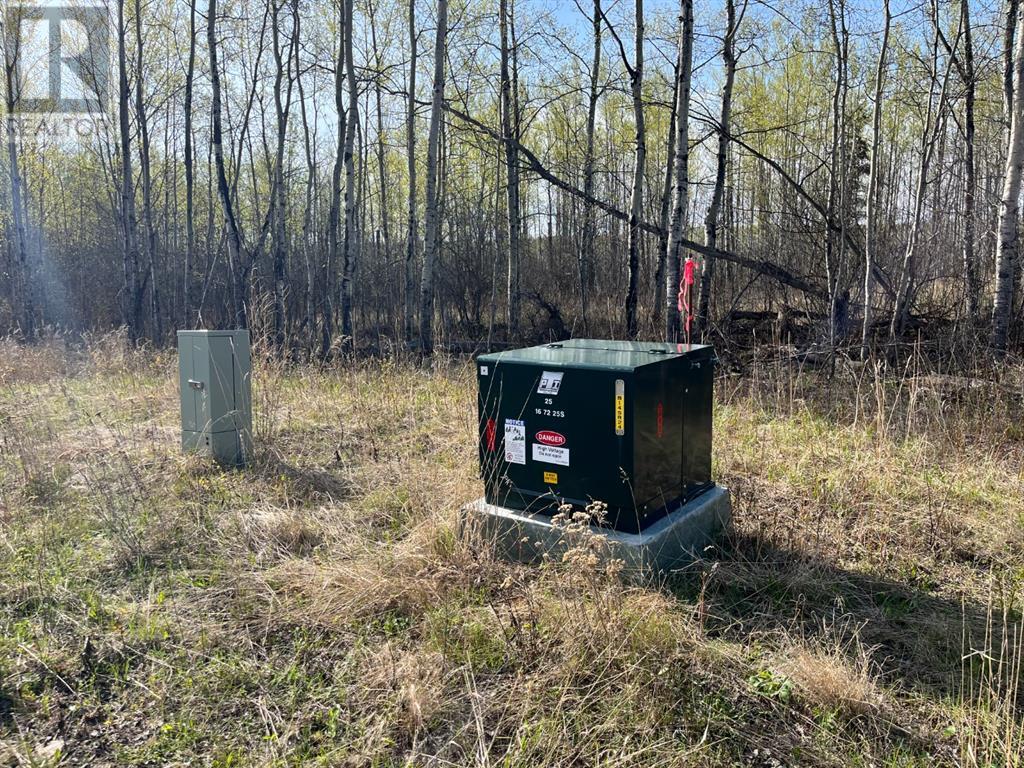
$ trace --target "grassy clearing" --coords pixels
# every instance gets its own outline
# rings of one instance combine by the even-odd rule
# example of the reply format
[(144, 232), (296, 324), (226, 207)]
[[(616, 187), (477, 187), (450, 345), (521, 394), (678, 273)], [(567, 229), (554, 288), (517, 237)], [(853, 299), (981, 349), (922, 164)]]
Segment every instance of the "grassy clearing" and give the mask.
[(1022, 764), (1019, 670), (1024, 490), (1020, 371), (994, 384), (934, 375), (886, 375), (874, 368), (841, 369), (831, 381), (774, 359), (718, 383), (715, 472), (734, 492), (735, 529), (707, 559), (662, 584), (625, 584), (582, 547), (565, 562), (530, 569), (496, 562), (458, 536), (458, 508), (477, 495), (473, 375), (466, 362), (450, 359), (425, 370), (405, 363), (369, 362), (323, 370), (262, 364), (256, 378), (258, 457), (250, 468), (232, 473), (179, 453), (174, 357), (126, 352), (116, 338), (102, 338), (80, 350), (3, 348), (0, 371), (0, 765), (113, 764), (294, 765), (705, 765), (1016, 766)]

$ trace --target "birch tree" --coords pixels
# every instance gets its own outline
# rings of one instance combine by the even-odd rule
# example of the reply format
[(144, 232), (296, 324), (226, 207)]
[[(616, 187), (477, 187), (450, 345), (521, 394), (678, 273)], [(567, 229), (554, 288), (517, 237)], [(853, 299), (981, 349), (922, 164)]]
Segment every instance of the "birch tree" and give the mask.
[(412, 343), (414, 334), (414, 269), (416, 253), (418, 224), (417, 219), (417, 184), (415, 119), (416, 111), (416, 79), (418, 36), (416, 29), (415, 0), (408, 0), (408, 30), (410, 46), (406, 123), (406, 154), (408, 177), (407, 212), (407, 233), (404, 268), (404, 324), (406, 341)]
[(1002, 78), (1003, 114), (1004, 127), (1007, 143), (1009, 135), (1013, 109), (1016, 37), (1020, 0), (1006, 0), (1003, 22)]
[(440, 246), (438, 184), (438, 168), (441, 118), (443, 110), (448, 6), (447, 0), (437, 0), (437, 25), (434, 50), (434, 77), (428, 138), (426, 183), (425, 236), (424, 259), (420, 292), (420, 341), (422, 353), (427, 354), (433, 353), (433, 327), (436, 272)]
[(359, 121), (358, 108), (358, 94), (352, 40), (354, 0), (342, 0), (344, 7), (344, 21), (341, 33), (346, 37), (345, 48), (345, 65), (348, 96), (347, 117), (343, 153), (345, 172), (345, 200), (341, 295), (342, 336), (345, 349), (351, 351), (353, 344), (353, 284), (359, 247), (356, 220), (358, 201), (356, 197), (356, 174), (354, 158), (356, 129)]
[(662, 189), (659, 198), (657, 253), (657, 268), (655, 273), (654, 300), (653, 314), (655, 326), (660, 328), (663, 324), (663, 310), (665, 306), (666, 278), (670, 216), (673, 192), (674, 162), (677, 118), (678, 70), (676, 69), (672, 76), (673, 88), (670, 109), (666, 150), (666, 160), (663, 175)]
[[(233, 188), (237, 185), (239, 174), (235, 176), (234, 185), (228, 178), (225, 156), (222, 105), (222, 92), (217, 31), (217, 0), (210, 0), (207, 15), (207, 41), (208, 45), (211, 87), (211, 145), (216, 181), (217, 192), (223, 220), (223, 229), (227, 245), (228, 269), (232, 299), (233, 323), (236, 328), (249, 328), (248, 286), (253, 257), (259, 253), (269, 228), (269, 211), (260, 235), (258, 244), (251, 256), (246, 248), (233, 197)], [(257, 52), (251, 84), (243, 112), (242, 135), (234, 161), (236, 167), (240, 167), (245, 144), (244, 137), (254, 98), (260, 56), (262, 52), (262, 35), (266, 27), (266, 14), (264, 14), (261, 32), (261, 44)]]
[(347, 114), (344, 104), (346, 49), (348, 39), (345, 29), (346, 13), (348, 0), (340, 0), (339, 12), (340, 17), (337, 58), (335, 64), (334, 93), (334, 104), (338, 124), (336, 142), (336, 150), (331, 179), (330, 206), (328, 221), (328, 250), (325, 274), (325, 302), (322, 325), (321, 357), (327, 358), (332, 342), (334, 315), (332, 297), (334, 271), (341, 257), (342, 177), (345, 164), (345, 156), (347, 129)]
[(1019, 245), (1018, 221), (1019, 217), (1022, 170), (1024, 166), (1024, 99), (1020, 95), (1024, 86), (1024, 14), (1018, 6), (1017, 11), (1013, 60), (1012, 94), (1010, 124), (1003, 188), (1000, 202), (997, 228), (996, 279), (991, 342), (997, 356), (1002, 356), (1006, 351), (1014, 302), (1016, 270)]
[(643, 187), (647, 150), (646, 128), (643, 99), (644, 47), (644, 17), (643, 0), (635, 0), (634, 54), (635, 64), (630, 68), (624, 49), (622, 53), (630, 78), (635, 128), (635, 149), (630, 201), (630, 214), (628, 236), (628, 284), (625, 302), (627, 338), (635, 339), (638, 332), (638, 297), (640, 257), (641, 223), (643, 200)]
[(940, 29), (939, 35), (946, 52), (950, 56), (964, 87), (964, 119), (962, 129), (964, 149), (963, 177), (964, 187), (964, 226), (962, 248), (962, 266), (965, 280), (964, 307), (968, 321), (973, 325), (978, 319), (980, 292), (978, 269), (974, 253), (977, 175), (975, 153), (976, 126), (975, 121), (976, 81), (973, 39), (968, 0), (961, 0), (959, 5), (964, 51), (962, 59), (957, 48), (950, 44)]
[(684, 234), (688, 215), (689, 113), (693, 49), (693, 0), (680, 0), (676, 97), (676, 127), (675, 154), (673, 158), (673, 199), (666, 264), (666, 317), (665, 340), (674, 343), (680, 338), (680, 318), (677, 299), (679, 286)]
[[(933, 23), (929, 85), (926, 110), (921, 133), (919, 161), (911, 221), (890, 329), (890, 338), (895, 339), (902, 334), (908, 317), (916, 284), (917, 249), (922, 225), (922, 219), (932, 160), (940, 135), (945, 114), (948, 86), (953, 57), (949, 56), (940, 79), (938, 50), (940, 38), (939, 4), (934, 0), (932, 5)], [(959, 44), (960, 28), (954, 40)]]
[(509, 63), (509, 0), (500, 0), (499, 5), (501, 119), (507, 178), (508, 248), (509, 246), (507, 284), (508, 308), (507, 321), (509, 338), (515, 338), (519, 329), (520, 301), (520, 236), (521, 232), (519, 168), (518, 163), (518, 112), (513, 93), (513, 87)]
[(273, 89), (276, 135), (276, 144), (270, 202), (273, 225), (273, 320), (275, 344), (280, 348), (284, 347), (286, 324), (286, 291), (288, 247), (287, 224), (287, 191), (285, 187), (285, 149), (294, 82), (290, 73), (294, 47), (297, 43), (296, 16), (292, 15), (292, 28), (287, 49), (282, 45), (280, 28), (283, 24), (281, 18), (284, 1), (270, 0), (272, 17), (272, 47), (275, 64)]
[[(726, 0), (726, 31), (723, 39), (722, 56), (724, 71), (724, 80), (722, 89), (717, 140), (715, 181), (704, 224), (705, 243), (712, 251), (718, 248), (719, 223), (725, 190), (728, 155), (728, 140), (731, 118), (732, 98), (737, 62), (735, 43), (737, 32), (748, 5), (745, 0), (737, 17), (735, 0)], [(707, 254), (703, 260), (700, 282), (696, 328), (699, 336), (706, 336), (709, 330), (710, 304), (715, 265), (715, 255)]]
[(6, 141), (12, 224), (11, 228), (14, 281), (14, 295), (20, 297), (20, 309), (18, 313), (21, 335), (29, 341), (35, 338), (35, 324), (34, 279), (28, 257), (26, 222), (27, 212), (23, 198), (23, 185), (16, 126), (16, 111), (20, 98), (20, 84), (17, 78), (22, 41), (21, 32), (21, 10), (11, 11), (5, 21), (11, 25), (3, 27), (1, 43), (3, 47), (4, 58)]
[(150, 318), (153, 339), (158, 342), (162, 339), (162, 316), (156, 264), (157, 254), (156, 232), (154, 224), (153, 211), (149, 124), (143, 84), (144, 60), (144, 39), (142, 31), (142, 0), (136, 0), (135, 18), (136, 73), (135, 80), (135, 110), (140, 144), (139, 149), (142, 195), (144, 234), (143, 249), (149, 274)]
[(191, 276), (194, 264), (196, 243), (194, 202), (195, 192), (193, 117), (193, 107), (197, 34), (196, 25), (196, 0), (189, 0), (189, 36), (187, 62), (184, 92), (184, 142), (185, 208), (186, 244), (183, 274), (183, 309), (184, 327), (191, 327), (193, 310), (191, 287), (192, 283)]
[(977, 174), (975, 154), (975, 141), (976, 131), (975, 120), (976, 80), (972, 31), (970, 16), (969, 0), (961, 0), (960, 6), (964, 37), (964, 61), (961, 74), (965, 89), (964, 120), (964, 213), (963, 262), (966, 285), (966, 310), (969, 321), (973, 324), (978, 321), (980, 298), (980, 284), (978, 267), (975, 255), (975, 227)]
[(593, 34), (593, 48), (588, 91), (585, 145), (583, 164), (583, 185), (584, 203), (582, 231), (577, 259), (577, 265), (580, 295), (580, 311), (585, 335), (589, 335), (588, 324), (588, 300), (591, 277), (591, 262), (594, 257), (596, 234), (596, 211), (592, 200), (594, 191), (595, 137), (602, 50), (602, 13), (600, 0), (594, 0), (592, 22)]
[(865, 357), (869, 350), (873, 320), (874, 298), (875, 242), (879, 179), (879, 156), (884, 80), (892, 19), (889, 0), (883, 0), (884, 23), (881, 45), (875, 73), (868, 183), (865, 223), (865, 246), (864, 309), (861, 342), (862, 352)]
[(315, 230), (315, 192), (319, 178), (315, 154), (316, 150), (312, 134), (307, 106), (307, 98), (304, 84), (300, 42), (302, 28), (299, 10), (299, 0), (292, 0), (292, 12), (294, 28), (295, 44), (292, 51), (294, 62), (295, 84), (298, 95), (299, 111), (303, 133), (303, 148), (305, 157), (306, 171), (304, 190), (302, 229), (303, 259), (305, 271), (305, 300), (303, 304), (303, 316), (300, 328), (305, 330), (305, 338), (310, 341), (307, 345), (307, 352), (312, 353), (312, 342), (315, 338), (315, 276), (317, 272), (313, 265), (314, 251), (318, 245)]
[(376, 122), (376, 155), (380, 201), (379, 202), (380, 226), (383, 242), (383, 252), (386, 260), (391, 258), (391, 237), (389, 187), (387, 167), (387, 145), (385, 135), (383, 100), (384, 61), (383, 52), (378, 43), (377, 26), (376, 22), (378, 7), (371, 1), (369, 5), (371, 39), (375, 70), (374, 87)]
[(830, 151), (829, 190), (826, 220), (835, 221), (838, 214), (838, 231), (826, 225), (826, 280), (829, 303), (829, 344), (834, 346), (836, 339), (838, 298), (841, 270), (846, 242), (847, 143), (846, 128), (846, 106), (848, 87), (849, 35), (846, 20), (845, 0), (829, 0), (829, 18), (836, 64), (832, 103), (832, 139)]
[[(133, 164), (131, 151), (130, 106), (131, 93), (129, 84), (126, 40), (127, 32), (125, 13), (125, 0), (118, 0), (117, 7), (118, 116), (120, 155), (120, 215), (123, 250), (123, 271), (122, 320), (131, 340), (136, 340), (141, 333), (142, 290), (139, 272), (139, 257), (135, 203)], [(212, 0), (211, 7), (215, 8), (216, 0)]]

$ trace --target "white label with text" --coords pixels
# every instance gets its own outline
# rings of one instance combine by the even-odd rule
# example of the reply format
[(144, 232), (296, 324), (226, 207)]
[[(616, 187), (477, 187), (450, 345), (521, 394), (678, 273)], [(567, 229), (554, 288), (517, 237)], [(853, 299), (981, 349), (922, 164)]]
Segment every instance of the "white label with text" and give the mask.
[(555, 372), (543, 371), (537, 391), (538, 394), (549, 395), (558, 395), (563, 376), (563, 372)]
[(526, 461), (526, 432), (525, 423), (521, 420), (506, 419), (504, 427), (504, 453), (506, 463), (525, 465)]
[(532, 445), (532, 457), (534, 461), (565, 466), (569, 466), (570, 462), (569, 448), (562, 448), (534, 443)]

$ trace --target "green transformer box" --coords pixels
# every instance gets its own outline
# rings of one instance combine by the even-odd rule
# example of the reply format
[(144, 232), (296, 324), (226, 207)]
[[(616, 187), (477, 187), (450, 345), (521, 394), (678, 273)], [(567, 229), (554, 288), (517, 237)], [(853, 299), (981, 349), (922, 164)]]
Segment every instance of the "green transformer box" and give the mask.
[(225, 465), (243, 466), (252, 454), (252, 417), (250, 344), (248, 331), (178, 330), (179, 376), (183, 451), (210, 456)]
[(605, 524), (618, 531), (637, 533), (711, 487), (712, 402), (715, 353), (711, 346), (579, 339), (479, 356), (476, 362), (479, 388), (480, 462), (487, 504), (533, 513), (554, 514), (563, 503), (581, 510), (597, 500), (607, 505)]

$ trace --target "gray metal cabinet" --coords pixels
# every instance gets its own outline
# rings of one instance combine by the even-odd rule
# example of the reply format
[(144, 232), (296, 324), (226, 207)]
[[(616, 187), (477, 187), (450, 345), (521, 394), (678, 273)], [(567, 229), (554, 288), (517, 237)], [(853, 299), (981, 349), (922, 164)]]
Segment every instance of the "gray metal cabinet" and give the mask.
[(183, 451), (211, 456), (221, 463), (236, 466), (244, 465), (252, 454), (251, 365), (249, 331), (178, 330), (179, 376)]

